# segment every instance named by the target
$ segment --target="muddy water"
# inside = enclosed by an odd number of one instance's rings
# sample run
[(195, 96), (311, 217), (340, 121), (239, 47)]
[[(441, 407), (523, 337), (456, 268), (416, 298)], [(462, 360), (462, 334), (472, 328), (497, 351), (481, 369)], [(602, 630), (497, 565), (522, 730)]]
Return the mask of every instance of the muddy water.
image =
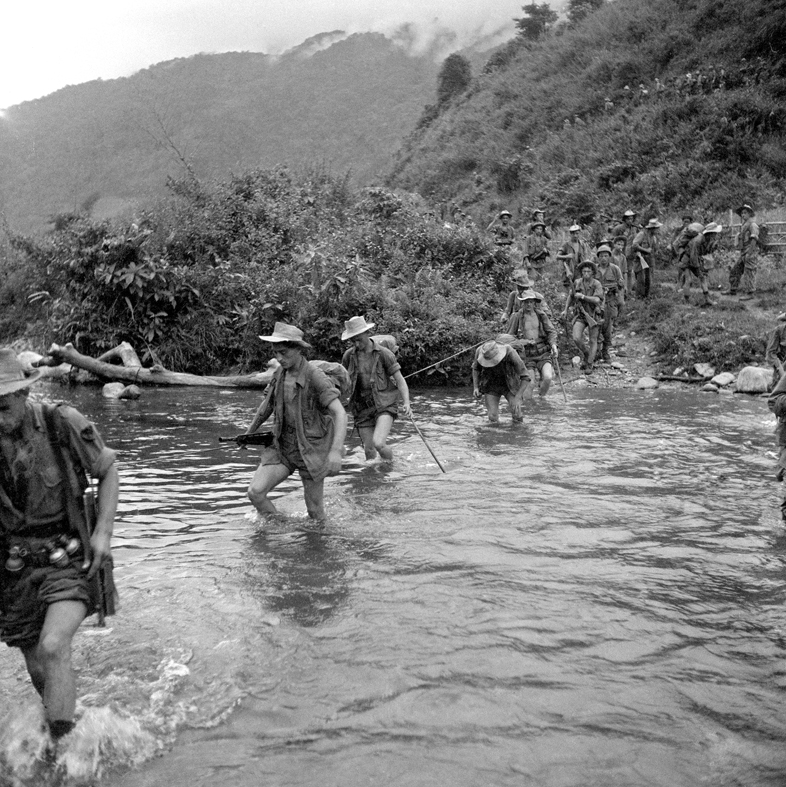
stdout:
[(353, 438), (343, 474), (327, 484), (329, 522), (322, 529), (307, 522), (297, 482), (282, 489), (282, 515), (263, 524), (250, 519), (244, 494), (256, 454), (218, 446), (217, 436), (242, 431), (259, 399), (252, 392), (148, 391), (138, 403), (107, 402), (91, 391), (64, 394), (95, 419), (120, 455), (122, 490), (115, 554), (124, 607), (105, 633), (88, 621), (76, 640), (82, 718), (54, 776), (36, 762), (38, 707), (15, 652), (0, 650), (0, 748), (7, 762), (0, 783), (96, 783), (119, 787), (207, 785), (446, 785), (605, 785), (777, 785), (786, 779), (784, 629), (786, 536), (777, 519), (777, 491), (772, 480), (772, 420), (764, 401), (662, 389), (654, 393), (584, 390), (529, 407), (525, 424), (489, 426), (465, 390), (415, 395), (414, 408), (421, 427), (448, 472), (443, 476), (409, 424), (397, 426), (394, 465), (365, 464)]

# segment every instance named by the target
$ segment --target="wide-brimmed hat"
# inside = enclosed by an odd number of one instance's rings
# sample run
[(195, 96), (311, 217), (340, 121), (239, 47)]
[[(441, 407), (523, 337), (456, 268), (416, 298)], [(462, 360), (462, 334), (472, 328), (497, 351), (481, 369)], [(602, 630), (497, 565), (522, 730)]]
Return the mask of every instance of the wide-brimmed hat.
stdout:
[(517, 294), (517, 300), (522, 301), (530, 300), (532, 299), (537, 300), (541, 300), (541, 296), (535, 291), (531, 287), (521, 291), (521, 292)]
[(15, 352), (10, 348), (0, 348), (0, 396), (6, 395), (31, 385), (41, 376), (41, 369), (27, 371), (19, 360)]
[(355, 316), (344, 322), (344, 330), (341, 336), (341, 340), (344, 341), (368, 331), (375, 327), (375, 323), (367, 323), (363, 316)]
[(503, 210), (499, 213), (499, 217), (506, 216), (512, 217), (512, 214), (507, 210)]
[(580, 273), (585, 267), (589, 267), (592, 269), (593, 273), (597, 273), (597, 265), (593, 261), (589, 260), (583, 260), (575, 269)]
[(607, 253), (611, 255), (611, 247), (605, 244), (601, 244), (596, 250), (596, 255), (600, 255), (602, 253)]
[(539, 221), (534, 221), (531, 225), (531, 229), (533, 229), (539, 226), (543, 227), (545, 229), (546, 225), (543, 221), (537, 220)]
[(297, 327), (281, 322), (276, 322), (272, 334), (267, 336), (258, 336), (263, 341), (274, 343), (285, 343), (295, 344), (308, 349), (312, 346), (303, 339), (303, 332)]
[(512, 334), (506, 333), (501, 333), (495, 336), (495, 341), (500, 344), (509, 345), (516, 341), (516, 336)]
[(535, 208), (532, 212), (532, 218), (534, 219), (537, 214), (544, 214), (545, 216), (545, 210), (542, 208)]
[(629, 209), (624, 212), (623, 217), (634, 217), (638, 215), (637, 212), (634, 211), (630, 209)]
[(526, 287), (530, 287), (530, 280), (528, 274), (526, 270), (522, 268), (513, 271), (511, 277), (511, 281), (515, 284), (519, 286)]
[(617, 242), (618, 241), (626, 242), (627, 240), (625, 236), (623, 235), (616, 235), (618, 236), (614, 236), (612, 240), (612, 244)]
[(752, 214), (756, 213), (755, 212), (752, 206), (748, 203), (744, 203), (739, 207), (737, 208), (736, 213), (741, 216), (743, 210), (748, 210)]
[(711, 233), (716, 233), (721, 232), (723, 228), (722, 225), (715, 222), (710, 222), (704, 227), (703, 232), (704, 234)]
[(506, 354), (506, 347), (503, 345), (493, 340), (484, 343), (479, 349), (477, 353), (477, 360), (480, 365), (488, 368), (495, 366), (502, 361)]
[(651, 218), (648, 222), (645, 228), (648, 229), (656, 229), (661, 227), (663, 225), (655, 218)]
[(576, 232), (581, 231), (581, 226), (577, 224), (574, 224), (569, 227), (569, 232)]
[(692, 214), (684, 213), (683, 213), (681, 217), (684, 220), (688, 220), (689, 222), (693, 221), (693, 217)]

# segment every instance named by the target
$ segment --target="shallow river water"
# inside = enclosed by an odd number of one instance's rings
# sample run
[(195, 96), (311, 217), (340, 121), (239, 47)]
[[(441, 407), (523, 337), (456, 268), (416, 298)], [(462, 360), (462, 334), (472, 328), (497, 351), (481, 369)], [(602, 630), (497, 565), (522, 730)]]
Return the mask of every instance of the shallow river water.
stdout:
[(343, 473), (325, 486), (329, 521), (321, 528), (307, 521), (297, 481), (281, 487), (281, 515), (264, 523), (251, 517), (245, 491), (258, 453), (218, 445), (217, 436), (242, 432), (259, 400), (258, 392), (191, 390), (147, 391), (136, 404), (105, 400), (94, 390), (51, 389), (93, 418), (119, 454), (122, 494), (115, 539), (116, 575), (123, 607), (105, 631), (86, 621), (76, 640), (81, 719), (55, 774), (37, 763), (39, 708), (16, 651), (0, 650), (0, 784), (91, 783), (121, 787), (208, 785), (325, 787), (526, 785), (556, 787), (779, 785), (786, 783), (786, 623), (786, 537), (778, 519), (772, 431), (774, 421), (763, 400), (662, 389), (655, 392), (585, 389), (530, 405), (525, 423), (490, 426), (466, 389), (414, 394), (415, 417), (448, 473), (442, 474), (409, 423), (394, 427), (394, 464), (365, 463), (353, 437)]

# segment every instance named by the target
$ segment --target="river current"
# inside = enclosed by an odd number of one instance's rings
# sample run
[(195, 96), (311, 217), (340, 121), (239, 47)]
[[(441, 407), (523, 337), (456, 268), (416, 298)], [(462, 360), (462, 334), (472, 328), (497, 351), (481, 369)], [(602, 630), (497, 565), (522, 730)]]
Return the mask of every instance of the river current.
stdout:
[(565, 404), (556, 386), (547, 402), (527, 406), (525, 423), (490, 425), (466, 389), (413, 394), (415, 418), (447, 472), (442, 474), (409, 422), (393, 427), (394, 463), (366, 463), (353, 435), (342, 474), (326, 483), (327, 523), (319, 527), (306, 518), (298, 481), (279, 487), (281, 514), (264, 522), (253, 517), (244, 494), (259, 452), (218, 445), (217, 437), (243, 432), (259, 400), (259, 393), (202, 389), (145, 390), (139, 402), (105, 401), (97, 390), (45, 389), (92, 417), (117, 453), (122, 485), (114, 551), (122, 608), (103, 631), (89, 618), (75, 640), (81, 719), (54, 771), (40, 764), (40, 708), (16, 650), (0, 649), (0, 785), (97, 784), (118, 787), (238, 786), (357, 787), (368, 785), (478, 787), (757, 786), (786, 784), (785, 650), (786, 534), (779, 520), (772, 431), (774, 423), (764, 400), (664, 388), (651, 392), (587, 389), (571, 391)]

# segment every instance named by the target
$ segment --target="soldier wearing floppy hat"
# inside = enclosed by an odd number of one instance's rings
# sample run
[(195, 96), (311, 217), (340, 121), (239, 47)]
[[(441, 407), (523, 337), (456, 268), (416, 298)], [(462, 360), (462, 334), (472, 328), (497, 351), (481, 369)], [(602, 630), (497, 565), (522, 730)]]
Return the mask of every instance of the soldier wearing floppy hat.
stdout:
[[(102, 572), (107, 593), (112, 597), (114, 588), (106, 565), (111, 559), (110, 544), (118, 494), (118, 474), (114, 463), (115, 452), (106, 447), (92, 424), (74, 408), (29, 401), (29, 386), (40, 377), (40, 371), (27, 372), (11, 348), (1, 348), (0, 357), (0, 564), (4, 564), (0, 610), (0, 639), (10, 646), (21, 648), (32, 683), (44, 701), (45, 716), (51, 736), (55, 741), (73, 729), (76, 698), (75, 677), (71, 661), (73, 637), (86, 616), (103, 607), (97, 577)], [(98, 511), (92, 534), (81, 509), (72, 501), (80, 498), (90, 476), (98, 478)], [(107, 614), (113, 612), (111, 597)]]
[(645, 227), (638, 232), (633, 240), (632, 249), (634, 256), (633, 270), (635, 275), (637, 297), (648, 298), (650, 293), (652, 278), (652, 270), (658, 248), (657, 232), (662, 225), (656, 218), (651, 218)]
[(539, 278), (542, 276), (545, 265), (550, 254), (548, 243), (549, 236), (546, 233), (546, 224), (541, 220), (537, 220), (531, 224), (530, 234), (526, 240), (524, 251), (524, 261), (526, 265), (528, 273), (531, 277)]
[(508, 248), (512, 246), (515, 241), (515, 231), (511, 224), (512, 215), (508, 210), (503, 210), (491, 221), (486, 230), (494, 235), (494, 241), (497, 246)]
[[(604, 297), (602, 284), (595, 278), (598, 269), (595, 263), (586, 259), (579, 266), (580, 278), (575, 280), (565, 308), (566, 313), (570, 306), (574, 307), (572, 326), (572, 337), (583, 360), (582, 367), (586, 373), (592, 371), (598, 348), (598, 339), (601, 323)], [(589, 338), (585, 342), (585, 330)]]
[(373, 459), (378, 455), (387, 462), (393, 458), (393, 454), (386, 441), (399, 410), (398, 400), (401, 399), (404, 416), (410, 416), (409, 389), (394, 353), (374, 341), (369, 333), (376, 324), (367, 322), (363, 316), (354, 316), (347, 321), (340, 340), (351, 342), (352, 346), (343, 355), (342, 364), (348, 370), (351, 382), (349, 406), (362, 442), (367, 460)]
[(511, 317), (504, 331), (515, 338), (513, 345), (524, 361), (525, 365), (531, 372), (534, 381), (534, 370), (540, 373), (541, 381), (539, 392), (541, 398), (547, 394), (553, 379), (553, 371), (552, 358), (558, 358), (557, 333), (549, 314), (542, 308), (540, 295), (530, 288), (521, 291), (517, 297), (519, 308)]
[(556, 258), (563, 266), (562, 274), (563, 286), (569, 289), (578, 272), (578, 266), (582, 261), (591, 259), (591, 252), (589, 246), (580, 236), (581, 228), (579, 224), (574, 224), (569, 227), (570, 238), (562, 245), (557, 253)]
[(639, 229), (636, 221), (637, 213), (629, 208), (622, 216), (622, 221), (614, 226), (611, 231), (612, 238), (621, 237), (625, 238), (625, 246), (624, 250), (628, 261), (628, 269), (632, 274), (635, 255), (632, 249), (633, 241)]
[(602, 360), (611, 363), (610, 353), (615, 325), (621, 309), (624, 304), (624, 278), (621, 269), (612, 262), (612, 249), (607, 245), (601, 245), (596, 249), (597, 263), (597, 279), (601, 284), (604, 294), (603, 322), (599, 338)]
[(532, 234), (535, 224), (539, 223), (543, 225), (543, 234), (548, 240), (552, 240), (552, 235), (545, 221), (545, 213), (543, 208), (535, 208), (532, 213), (532, 222), (529, 228), (529, 234)]
[(544, 311), (551, 317), (552, 315), (551, 310), (543, 295), (533, 289), (531, 281), (525, 269), (520, 268), (513, 271), (511, 281), (516, 285), (516, 289), (510, 292), (507, 299), (505, 307), (501, 316), (501, 322), (506, 324), (519, 307), (518, 297), (524, 290), (532, 290), (538, 298)]
[(530, 379), (525, 365), (513, 347), (493, 340), (484, 343), (476, 352), (472, 365), (473, 393), (476, 398), (484, 395), (489, 421), (496, 423), (499, 419), (499, 405), (501, 397), (505, 396), (510, 407), (513, 421), (522, 421), (521, 401)]
[(684, 274), (682, 278), (683, 297), (686, 303), (690, 301), (690, 291), (693, 275), (698, 279), (703, 295), (702, 306), (713, 306), (712, 302), (709, 297), (709, 274), (711, 269), (710, 256), (717, 247), (722, 226), (712, 221), (689, 240), (681, 260), (684, 266)]
[(304, 349), (311, 348), (299, 328), (277, 321), (272, 334), (259, 338), (274, 345), (274, 354), (279, 364), (267, 392), (246, 433), (254, 433), (274, 413), (273, 445), (263, 450), (260, 463), (248, 488), (248, 497), (260, 514), (276, 513), (276, 508), (267, 496), (279, 484), (296, 470), (301, 475), (307, 511), (311, 518), (324, 520), (324, 478), (341, 472), (342, 448), (346, 433), (347, 415), (339, 399), (339, 393), (324, 371), (309, 363), (303, 354)]
[(728, 294), (735, 295), (741, 284), (746, 297), (750, 298), (755, 291), (755, 280), (758, 267), (760, 227), (754, 220), (754, 211), (751, 205), (746, 203), (739, 207), (736, 212), (741, 216), (742, 223), (737, 241), (738, 248), (740, 252), (738, 259), (729, 272), (729, 289)]

